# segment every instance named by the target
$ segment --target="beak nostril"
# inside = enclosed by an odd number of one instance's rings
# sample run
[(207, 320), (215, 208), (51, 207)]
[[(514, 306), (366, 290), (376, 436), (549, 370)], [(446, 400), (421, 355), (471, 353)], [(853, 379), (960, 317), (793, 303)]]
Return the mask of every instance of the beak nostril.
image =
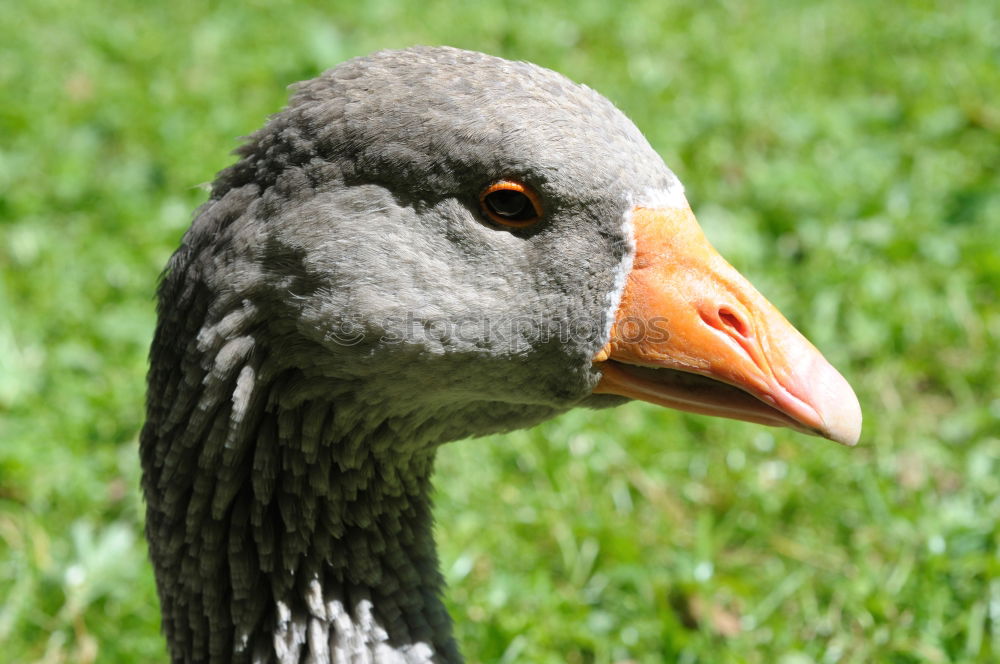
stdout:
[(743, 319), (728, 308), (720, 308), (718, 314), (720, 321), (741, 337), (748, 337), (752, 335), (749, 332), (749, 327)]

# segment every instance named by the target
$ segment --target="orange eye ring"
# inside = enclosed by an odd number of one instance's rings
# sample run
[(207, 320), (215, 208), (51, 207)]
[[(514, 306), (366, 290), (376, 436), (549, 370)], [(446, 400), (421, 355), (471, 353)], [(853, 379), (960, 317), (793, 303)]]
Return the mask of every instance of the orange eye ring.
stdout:
[(526, 228), (536, 223), (541, 219), (543, 210), (539, 196), (533, 189), (522, 183), (515, 180), (503, 179), (495, 182), (482, 191), (479, 199), (482, 212), (492, 223), (511, 228)]

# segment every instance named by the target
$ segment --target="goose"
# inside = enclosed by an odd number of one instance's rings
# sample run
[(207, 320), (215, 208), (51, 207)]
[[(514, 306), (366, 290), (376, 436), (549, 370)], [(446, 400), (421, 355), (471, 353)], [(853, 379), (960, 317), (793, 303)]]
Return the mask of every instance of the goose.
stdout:
[(603, 408), (639, 399), (675, 409), (786, 427), (853, 446), (860, 436), (861, 410), (849, 384), (783, 316), (711, 247), (699, 227), (677, 179), (632, 123), (602, 95), (539, 66), (446, 47), (418, 47), (355, 58), (295, 87), (288, 104), (237, 150), (237, 163), (221, 171), (162, 275), (148, 377), (147, 418), (139, 439), (147, 533), (170, 658), (175, 662), (321, 663), (326, 662), (459, 662), (432, 535), (431, 480), (436, 451), (441, 443), (532, 426), (576, 407)]

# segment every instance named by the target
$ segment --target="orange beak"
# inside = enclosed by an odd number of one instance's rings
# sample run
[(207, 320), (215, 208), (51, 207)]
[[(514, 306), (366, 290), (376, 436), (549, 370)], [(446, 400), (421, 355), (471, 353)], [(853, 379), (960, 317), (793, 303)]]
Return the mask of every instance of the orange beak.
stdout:
[(825, 359), (759, 292), (715, 251), (703, 233), (688, 205), (681, 208), (634, 208), (632, 216), (636, 252), (607, 345), (593, 359), (603, 375), (594, 392), (624, 396), (690, 412), (731, 418), (775, 426), (784, 426), (853, 446), (859, 438), (862, 418), (859, 403), (849, 384)]

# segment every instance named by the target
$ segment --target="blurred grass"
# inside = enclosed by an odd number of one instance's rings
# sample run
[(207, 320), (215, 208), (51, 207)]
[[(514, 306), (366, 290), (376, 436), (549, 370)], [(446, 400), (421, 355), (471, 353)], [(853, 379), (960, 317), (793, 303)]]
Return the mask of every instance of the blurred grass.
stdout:
[(285, 85), (377, 48), (444, 43), (537, 62), (602, 91), (632, 116), (683, 181), (710, 238), (850, 377), (867, 418), (861, 447), (852, 451), (785, 432), (631, 405), (613, 412), (576, 412), (530, 432), (447, 446), (439, 463), (438, 530), (458, 637), (472, 662), (992, 662), (1000, 659), (1000, 392), (1000, 101), (1000, 10), (995, 2), (660, 2), (496, 2), (158, 3), (37, 0), (6, 5), (0, 19), (0, 503), (0, 660), (15, 662), (165, 661), (153, 582), (142, 539), (136, 451), (155, 279), (205, 193), (201, 185), (232, 160), (227, 152), (285, 102)]

